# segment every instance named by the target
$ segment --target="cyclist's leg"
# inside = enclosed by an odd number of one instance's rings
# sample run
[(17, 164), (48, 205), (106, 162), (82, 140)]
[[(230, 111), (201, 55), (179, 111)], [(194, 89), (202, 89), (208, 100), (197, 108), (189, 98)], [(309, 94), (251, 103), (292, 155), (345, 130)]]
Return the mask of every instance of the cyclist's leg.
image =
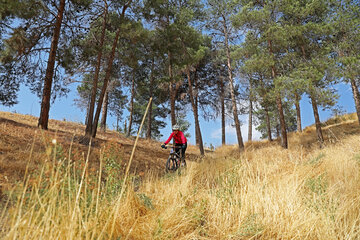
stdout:
[[(182, 153), (181, 150), (181, 144), (176, 143), (175, 146), (175, 151), (178, 156), (180, 156), (180, 159), (178, 159), (180, 162)], [(180, 163), (181, 162), (177, 163), (180, 164)]]
[(185, 162), (185, 154), (187, 147), (187, 143), (185, 143), (185, 147), (181, 149), (182, 151), (182, 158)]
[(180, 157), (181, 144), (176, 143), (175, 146), (175, 151)]

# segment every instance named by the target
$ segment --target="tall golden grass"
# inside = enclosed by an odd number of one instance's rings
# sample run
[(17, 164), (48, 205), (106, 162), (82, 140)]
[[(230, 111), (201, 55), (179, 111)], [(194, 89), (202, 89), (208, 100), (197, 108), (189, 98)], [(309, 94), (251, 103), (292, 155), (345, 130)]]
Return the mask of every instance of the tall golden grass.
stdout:
[(313, 147), (308, 149), (297, 140), (300, 136), (294, 136), (292, 148), (285, 150), (275, 144), (266, 144), (261, 147), (249, 147), (241, 154), (237, 154), (231, 146), (223, 147), (198, 162), (188, 162), (188, 168), (180, 173), (168, 174), (159, 177), (148, 172), (142, 182), (138, 183), (135, 176), (130, 177), (126, 185), (126, 193), (119, 200), (119, 188), (123, 184), (117, 184), (101, 174), (106, 167), (106, 156), (102, 155), (98, 171), (90, 172), (85, 161), (79, 171), (67, 157), (59, 158), (55, 153), (52, 158), (44, 163), (36, 178), (32, 175), (24, 176), (25, 182), (12, 191), (7, 205), (1, 213), (1, 238), (7, 239), (247, 239), (360, 239), (360, 135), (351, 135), (337, 140), (336, 144), (329, 144), (323, 149)]

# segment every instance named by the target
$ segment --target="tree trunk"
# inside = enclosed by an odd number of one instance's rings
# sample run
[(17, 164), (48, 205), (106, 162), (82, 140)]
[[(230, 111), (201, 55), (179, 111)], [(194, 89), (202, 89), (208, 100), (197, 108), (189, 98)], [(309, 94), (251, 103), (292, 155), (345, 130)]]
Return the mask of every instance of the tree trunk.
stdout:
[(288, 148), (287, 134), (285, 118), (283, 109), (282, 105), (282, 101), (280, 95), (280, 93), (278, 93), (276, 100), (277, 107), (279, 112), (279, 116), (281, 132), (281, 146), (286, 149)]
[(112, 50), (110, 56), (108, 60), (107, 68), (106, 72), (102, 89), (99, 97), (95, 115), (93, 124), (92, 129), (92, 137), (95, 138), (96, 136), (98, 120), (99, 120), (100, 112), (102, 108), (102, 105), (104, 97), (111, 74), (113, 62), (115, 54), (115, 52), (119, 38), (120, 32), (120, 28), (119, 28), (116, 33), (116, 35), (113, 43)]
[(48, 123), (50, 107), (51, 94), (52, 82), (54, 73), (54, 69), (56, 58), (56, 54), (58, 46), (59, 39), (62, 22), (65, 6), (65, 0), (60, 0), (60, 4), (58, 8), (58, 11), (56, 19), (55, 26), (52, 38), (49, 56), (48, 59), (47, 67), (45, 75), (43, 93), (42, 98), (41, 109), (39, 118), (38, 123), (38, 127), (43, 128), (41, 129), (48, 130)]
[(129, 123), (127, 135), (129, 137), (131, 134), (133, 118), (134, 105), (135, 85), (135, 68), (133, 71), (131, 92), (130, 105), (130, 110)]
[(233, 116), (234, 118), (235, 125), (237, 137), (239, 150), (242, 151), (244, 150), (244, 146), (242, 138), (241, 133), (240, 123), (238, 117), (236, 100), (232, 73), (231, 62), (230, 52), (228, 44), (228, 32), (225, 18), (223, 18), (224, 22), (223, 27), (223, 32), (225, 36), (225, 42), (224, 42), (226, 50), (227, 57), (228, 75), (229, 75), (230, 87), (232, 103)]
[(88, 119), (88, 114), (90, 107), (90, 100), (91, 96), (89, 94), (88, 98), (89, 96), (88, 101), (86, 112), (85, 125), (87, 125), (89, 120)]
[(275, 130), (276, 128), (276, 135), (277, 139), (279, 137), (281, 137), (280, 128), (280, 124), (277, 124)]
[(225, 133), (226, 129), (225, 116), (225, 97), (224, 88), (224, 84), (222, 76), (220, 76), (220, 89), (221, 107), (221, 116), (222, 134), (222, 145), (224, 145), (226, 144), (226, 140), (225, 138), (226, 134)]
[(106, 0), (104, 0), (104, 5), (105, 3), (104, 10), (104, 15), (103, 19), (102, 30), (99, 45), (99, 51), (97, 57), (97, 61), (95, 70), (94, 74), (93, 83), (90, 102), (89, 109), (87, 116), (87, 122), (85, 132), (85, 138), (90, 138), (92, 134), (93, 125), (93, 121), (96, 97), (97, 90), (98, 86), (98, 82), (101, 64), (103, 51), (102, 51), (104, 43), (106, 28), (106, 27), (108, 8)]
[(248, 140), (249, 142), (252, 141), (252, 116), (253, 106), (252, 106), (253, 104), (251, 98), (249, 101), (249, 112), (248, 127)]
[(177, 123), (176, 118), (176, 112), (175, 107), (177, 91), (178, 87), (176, 85), (173, 80), (173, 76), (172, 59), (172, 55), (170, 51), (168, 52), (169, 62), (168, 69), (170, 83), (169, 81), (170, 104), (171, 112), (171, 124), (172, 126), (176, 124)]
[[(194, 81), (195, 93), (193, 94), (194, 96), (194, 102), (198, 113), (198, 91), (199, 93), (198, 87), (197, 74), (197, 70), (195, 70), (194, 77)], [(197, 146), (200, 146), (200, 138), (197, 133), (196, 129), (195, 131), (195, 135), (196, 143)], [(201, 144), (203, 144), (202, 140), (202, 136), (201, 139)]]
[(119, 118), (117, 115), (116, 122), (116, 131), (119, 132)]
[(175, 86), (174, 88), (173, 83), (170, 83), (170, 99), (171, 115), (171, 124), (172, 126), (176, 124), (176, 120), (175, 105), (176, 95), (175, 90)]
[(353, 95), (353, 99), (354, 97), (356, 111), (358, 119), (359, 125), (360, 123), (360, 96), (357, 84), (354, 78), (349, 80), (351, 81), (351, 84)]
[(298, 132), (302, 132), (301, 118), (300, 103), (300, 97), (296, 92), (295, 95), (295, 105), (296, 109), (297, 121), (297, 130)]
[(193, 92), (191, 79), (190, 72), (189, 68), (187, 66), (186, 71), (187, 76), (188, 80), (189, 88), (189, 93), (192, 107), (193, 111), (195, 124), (195, 128), (197, 135), (199, 139), (199, 147), (200, 153), (203, 157), (204, 153), (204, 149), (203, 145), (202, 138), (199, 121), (198, 116), (198, 110), (194, 100), (194, 96)]
[[(284, 113), (282, 105), (282, 102), (280, 93), (278, 92), (276, 97), (276, 101), (277, 107), (279, 114), (280, 125), (281, 131), (281, 145), (282, 147), (287, 149), (288, 147), (287, 135), (286, 124)], [(270, 55), (273, 56), (272, 45), (272, 41), (270, 40), (268, 40), (269, 50)], [(275, 66), (272, 66), (272, 75), (273, 81), (277, 76)]]
[(318, 141), (320, 142), (320, 146), (321, 148), (324, 141), (324, 140), (322, 132), (321, 124), (319, 116), (317, 103), (315, 98), (313, 94), (311, 94), (310, 97), (312, 105), (315, 121), (316, 131), (318, 139)]
[[(148, 114), (148, 126), (146, 136), (147, 139), (151, 139), (152, 125), (152, 108), (153, 102), (151, 102), (151, 106), (149, 107)], [(151, 99), (153, 97), (153, 93), (154, 75), (153, 73), (154, 69), (154, 59), (153, 57), (152, 61), (150, 77), (149, 95)]]
[(271, 126), (269, 114), (268, 108), (266, 107), (264, 107), (265, 114), (266, 118), (266, 123), (267, 129), (268, 139), (270, 142), (273, 141), (272, 137)]
[[(96, 134), (99, 117), (102, 106), (103, 100), (108, 83), (111, 76), (112, 70), (113, 61), (115, 56), (115, 53), (117, 46), (120, 34), (120, 28), (119, 28), (116, 33), (111, 52), (110, 56), (108, 60), (107, 69), (105, 75), (103, 87), (100, 94), (96, 111), (92, 130), (92, 137), (95, 138)], [(128, 5), (124, 5), (122, 11), (120, 18), (121, 20), (124, 18), (125, 12), (128, 7)], [(128, 4), (130, 4), (132, 0), (129, 0)]]
[(250, 86), (249, 91), (250, 91), (249, 98), (249, 112), (248, 129), (248, 140), (249, 142), (252, 141), (252, 119), (253, 109), (252, 92), (252, 83), (250, 78), (249, 80), (249, 88)]
[[(170, 51), (171, 43), (169, 42), (167, 43), (168, 49), (168, 67), (169, 81), (169, 85), (170, 103), (170, 108), (171, 114), (170, 112), (171, 120), (171, 124), (173, 127), (176, 123), (175, 103), (176, 94), (175, 89), (173, 85), (173, 78), (172, 59), (172, 52)], [(169, 26), (170, 25), (169, 14), (167, 17), (167, 26)]]
[(124, 124), (124, 128), (123, 132), (126, 133), (127, 131), (127, 121), (125, 120)]
[(104, 132), (106, 132), (106, 122), (107, 118), (108, 104), (108, 97), (109, 91), (107, 90), (105, 94), (104, 99), (102, 110), (101, 118), (100, 129)]

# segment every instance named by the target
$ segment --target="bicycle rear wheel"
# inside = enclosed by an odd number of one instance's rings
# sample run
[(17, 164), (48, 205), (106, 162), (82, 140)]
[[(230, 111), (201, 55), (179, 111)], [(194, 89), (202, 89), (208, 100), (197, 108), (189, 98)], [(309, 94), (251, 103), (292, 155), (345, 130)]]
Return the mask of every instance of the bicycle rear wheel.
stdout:
[(166, 162), (166, 172), (173, 172), (177, 170), (178, 168), (179, 167), (177, 162), (176, 159), (175, 159), (171, 157), (169, 157)]

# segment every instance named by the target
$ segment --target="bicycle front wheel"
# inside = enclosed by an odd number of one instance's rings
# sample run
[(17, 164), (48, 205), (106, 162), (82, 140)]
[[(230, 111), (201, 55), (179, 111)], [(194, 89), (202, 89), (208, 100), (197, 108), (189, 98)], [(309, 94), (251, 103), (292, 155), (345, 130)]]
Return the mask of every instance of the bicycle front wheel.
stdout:
[(166, 172), (172, 172), (176, 171), (178, 167), (178, 163), (177, 163), (176, 159), (174, 159), (171, 157), (169, 157), (166, 162)]

